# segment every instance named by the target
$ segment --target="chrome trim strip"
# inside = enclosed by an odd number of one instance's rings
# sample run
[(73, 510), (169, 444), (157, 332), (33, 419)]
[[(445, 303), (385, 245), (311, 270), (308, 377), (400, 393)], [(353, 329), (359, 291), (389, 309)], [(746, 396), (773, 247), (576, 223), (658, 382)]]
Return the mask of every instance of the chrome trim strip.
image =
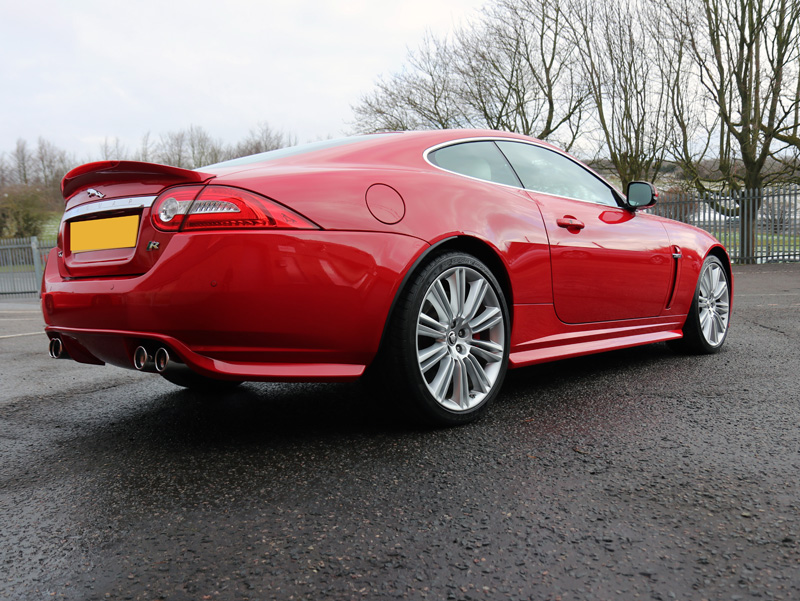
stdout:
[(65, 212), (62, 218), (62, 223), (84, 215), (115, 211), (123, 209), (134, 209), (150, 207), (158, 196), (137, 197), (122, 198), (88, 203), (75, 207)]

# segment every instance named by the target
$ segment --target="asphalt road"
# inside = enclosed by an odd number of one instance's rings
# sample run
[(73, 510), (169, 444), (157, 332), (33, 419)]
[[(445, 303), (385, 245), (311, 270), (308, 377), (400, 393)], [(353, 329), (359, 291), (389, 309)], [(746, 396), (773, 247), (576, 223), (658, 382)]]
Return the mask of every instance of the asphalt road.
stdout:
[(228, 397), (204, 398), (173, 387), (156, 376), (49, 359), (35, 303), (0, 302), (0, 598), (12, 600), (57, 599), (463, 599), (800, 599), (800, 264), (741, 267), (735, 270), (736, 293), (731, 335), (722, 354), (705, 357), (676, 356), (663, 344), (512, 371), (493, 410), (480, 422), (456, 429), (427, 431), (394, 421), (382, 398), (369, 396), (359, 385), (246, 385)]

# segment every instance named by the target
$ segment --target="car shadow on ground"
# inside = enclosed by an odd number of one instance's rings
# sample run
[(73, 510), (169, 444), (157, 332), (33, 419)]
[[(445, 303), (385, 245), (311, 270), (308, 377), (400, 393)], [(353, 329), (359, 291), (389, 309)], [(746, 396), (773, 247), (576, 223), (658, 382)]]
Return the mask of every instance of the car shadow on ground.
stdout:
[[(404, 401), (373, 384), (355, 382), (339, 384), (246, 383), (232, 390), (199, 392), (177, 388), (165, 388), (163, 394), (151, 397), (147, 403), (128, 412), (123, 421), (113, 426), (164, 437), (168, 440), (192, 444), (272, 445), (282, 441), (304, 441), (329, 437), (422, 435), (436, 429), (421, 423), (400, 405)], [(593, 389), (605, 382), (636, 380), (642, 371), (648, 374), (680, 359), (663, 344), (658, 344), (528, 367), (509, 371), (500, 395), (488, 412), (476, 425), (487, 422), (500, 424), (507, 413), (532, 412), (539, 414), (557, 410), (564, 402), (579, 407), (584, 396), (593, 396)]]
[(387, 469), (399, 462), (438, 460), (455, 452), (483, 454), (486, 450), (506, 447), (501, 441), (515, 438), (522, 446), (559, 448), (587, 432), (620, 431), (640, 422), (648, 405), (634, 406), (629, 397), (621, 397), (613, 390), (602, 396), (609, 382), (640, 378), (639, 372), (653, 373), (675, 356), (661, 344), (643, 349), (626, 350), (511, 371), (499, 398), (484, 418), (462, 427), (443, 429), (425, 428), (403, 416), (374, 389), (360, 384), (245, 384), (229, 392), (203, 394), (154, 383), (139, 398), (127, 400), (105, 419), (93, 420), (60, 442), (57, 457), (94, 483), (91, 488), (110, 506), (158, 505), (162, 503), (215, 498), (218, 481), (225, 483), (234, 476), (241, 494), (256, 494), (266, 482), (283, 479), (340, 478), (376, 462)]

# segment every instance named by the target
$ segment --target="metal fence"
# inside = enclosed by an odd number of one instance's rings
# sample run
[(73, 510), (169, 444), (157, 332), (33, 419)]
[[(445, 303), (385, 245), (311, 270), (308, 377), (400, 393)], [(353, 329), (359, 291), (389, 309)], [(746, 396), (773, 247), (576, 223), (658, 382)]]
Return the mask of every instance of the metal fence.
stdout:
[(57, 244), (55, 239), (40, 239), (34, 236), (29, 238), (0, 239), (0, 298), (29, 298), (38, 296), (41, 285), (43, 270), (49, 251)]
[(688, 193), (684, 194), (661, 193), (657, 204), (649, 212), (694, 225), (709, 232), (725, 245), (733, 261), (737, 263), (762, 263), (800, 261), (800, 186), (735, 192), (729, 195)]

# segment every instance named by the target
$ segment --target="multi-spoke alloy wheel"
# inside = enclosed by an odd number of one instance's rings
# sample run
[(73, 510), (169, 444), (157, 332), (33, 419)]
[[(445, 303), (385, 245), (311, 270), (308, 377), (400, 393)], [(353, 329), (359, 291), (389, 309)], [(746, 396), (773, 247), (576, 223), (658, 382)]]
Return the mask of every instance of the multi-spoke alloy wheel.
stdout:
[(439, 404), (452, 411), (463, 411), (471, 409), (481, 403), (494, 386), (504, 359), (505, 339), (505, 324), (500, 302), (491, 285), (482, 274), (466, 266), (459, 266), (449, 269), (437, 277), (426, 292), (417, 319), (417, 353), (419, 368), (430, 392)]
[(699, 281), (698, 304), (700, 327), (706, 342), (710, 345), (716, 347), (721, 345), (727, 333), (729, 310), (729, 290), (727, 278), (723, 267), (716, 262), (707, 262), (704, 268)]
[(440, 424), (458, 424), (474, 419), (497, 394), (505, 374), (508, 355), (509, 325), (508, 310), (499, 284), (488, 268), (472, 256), (458, 253), (448, 253), (435, 258), (418, 276), (410, 288), (401, 312), (398, 330), (398, 365), (390, 365), (388, 369), (400, 370), (413, 398), (426, 417)]
[(720, 350), (727, 336), (730, 311), (730, 285), (728, 273), (719, 259), (711, 254), (705, 261), (701, 270), (692, 305), (683, 329), (684, 338), (672, 344), (677, 350), (699, 353), (714, 353)]

